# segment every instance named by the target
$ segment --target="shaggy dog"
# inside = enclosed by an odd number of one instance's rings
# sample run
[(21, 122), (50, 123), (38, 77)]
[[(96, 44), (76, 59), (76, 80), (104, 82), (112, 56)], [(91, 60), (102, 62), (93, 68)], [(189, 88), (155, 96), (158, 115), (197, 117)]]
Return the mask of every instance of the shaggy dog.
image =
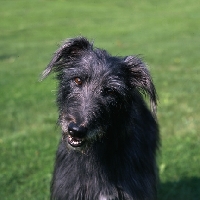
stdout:
[[(59, 117), (58, 121), (62, 130), (62, 137), (57, 152), (51, 188), (51, 199), (58, 200), (156, 200), (156, 195), (157, 169), (156, 164), (156, 151), (158, 147), (159, 139), (158, 128), (155, 115), (156, 105), (156, 91), (149, 73), (145, 65), (139, 57), (135, 56), (128, 56), (124, 57), (112, 56), (102, 49), (96, 48), (84, 37), (77, 37), (66, 41), (55, 53), (47, 68), (44, 70), (42, 78), (45, 78), (52, 71), (56, 72), (58, 83), (57, 101), (59, 113)], [(143, 99), (145, 93), (150, 97), (151, 112)]]

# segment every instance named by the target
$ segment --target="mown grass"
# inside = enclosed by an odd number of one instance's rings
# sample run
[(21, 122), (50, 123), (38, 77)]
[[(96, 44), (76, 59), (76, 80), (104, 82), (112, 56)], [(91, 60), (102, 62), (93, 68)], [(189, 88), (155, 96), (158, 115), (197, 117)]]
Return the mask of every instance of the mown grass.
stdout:
[(95, 45), (106, 49), (113, 54), (120, 55), (141, 54), (150, 67), (159, 96), (158, 116), (162, 140), (162, 147), (159, 156), (160, 179), (159, 200), (196, 200), (200, 198), (200, 137), (199, 133), (200, 127), (200, 108), (199, 103), (200, 99), (199, 88), (200, 62), (199, 58), (200, 46), (200, 28), (199, 24), (200, 18), (199, 8), (200, 4), (198, 0), (178, 0), (160, 1), (156, 0), (148, 1), (134, 1), (110, 0), (97, 2), (92, 0), (56, 1), (40, 0), (20, 1), (6, 1), (0, 0), (0, 48), (0, 163), (0, 198), (7, 200), (38, 199), (49, 199), (49, 186), (57, 143), (59, 139), (59, 130), (56, 126), (57, 113), (55, 103), (56, 82), (50, 78), (42, 82), (38, 82), (39, 75), (49, 61), (53, 51), (57, 48), (58, 43), (66, 38), (83, 35), (95, 41)]

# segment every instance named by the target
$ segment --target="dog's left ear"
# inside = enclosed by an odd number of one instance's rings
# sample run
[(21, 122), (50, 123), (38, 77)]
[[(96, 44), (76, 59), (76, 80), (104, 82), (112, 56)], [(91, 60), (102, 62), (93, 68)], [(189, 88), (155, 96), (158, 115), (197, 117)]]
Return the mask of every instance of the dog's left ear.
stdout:
[(157, 96), (156, 92), (152, 79), (148, 70), (146, 66), (142, 61), (141, 59), (136, 56), (128, 56), (124, 58), (124, 61), (126, 68), (128, 71), (129, 80), (131, 87), (138, 89), (141, 92), (148, 95), (150, 98), (150, 103), (151, 109), (154, 115), (155, 118), (156, 114), (157, 98)]

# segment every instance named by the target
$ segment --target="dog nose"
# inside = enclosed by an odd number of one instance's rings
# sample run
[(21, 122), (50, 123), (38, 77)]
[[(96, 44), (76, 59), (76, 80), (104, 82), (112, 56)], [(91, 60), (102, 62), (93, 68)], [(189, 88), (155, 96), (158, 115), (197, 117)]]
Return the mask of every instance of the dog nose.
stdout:
[(85, 137), (87, 130), (87, 128), (83, 126), (80, 126), (73, 122), (71, 122), (68, 127), (68, 131), (71, 136), (74, 137), (81, 138)]

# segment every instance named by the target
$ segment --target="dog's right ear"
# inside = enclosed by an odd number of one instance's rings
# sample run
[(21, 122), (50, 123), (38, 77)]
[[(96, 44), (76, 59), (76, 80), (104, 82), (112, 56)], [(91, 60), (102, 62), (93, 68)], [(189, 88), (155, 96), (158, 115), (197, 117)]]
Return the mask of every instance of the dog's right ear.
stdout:
[(45, 69), (42, 74), (41, 79), (42, 80), (48, 76), (51, 72), (52, 71), (58, 72), (62, 70), (63, 68), (67, 66), (68, 63), (79, 56), (86, 50), (92, 49), (92, 45), (86, 38), (82, 37), (76, 37), (78, 38), (69, 39), (65, 42), (63, 44), (54, 54), (53, 58), (52, 59)]

